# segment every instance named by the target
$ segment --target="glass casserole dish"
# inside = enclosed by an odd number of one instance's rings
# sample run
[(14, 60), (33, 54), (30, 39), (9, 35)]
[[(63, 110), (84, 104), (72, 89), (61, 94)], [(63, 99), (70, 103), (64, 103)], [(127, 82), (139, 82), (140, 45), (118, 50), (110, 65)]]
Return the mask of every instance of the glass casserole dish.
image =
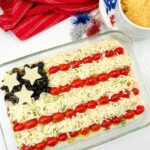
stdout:
[[(70, 144), (65, 143), (53, 148), (54, 149), (60, 149), (64, 150), (68, 149), (87, 149), (99, 145), (117, 138), (137, 130), (145, 127), (149, 125), (150, 121), (149, 117), (150, 111), (149, 93), (147, 84), (145, 78), (143, 74), (143, 68), (139, 57), (136, 56), (136, 50), (133, 45), (132, 40), (121, 32), (119, 31), (109, 31), (93, 37), (84, 39), (59, 46), (49, 49), (17, 59), (7, 63), (0, 65), (0, 80), (3, 80), (5, 72), (15, 67), (19, 67), (24, 65), (30, 62), (30, 64), (33, 63), (38, 60), (38, 61), (42, 60), (46, 58), (52, 54), (55, 54), (70, 50), (71, 49), (78, 48), (86, 45), (90, 43), (90, 44), (106, 39), (111, 38), (117, 40), (124, 46), (125, 50), (129, 53), (131, 61), (132, 61), (132, 68), (135, 74), (135, 76), (139, 84), (140, 94), (140, 96), (144, 102), (145, 106), (145, 111), (143, 115), (137, 119), (131, 122), (130, 122), (123, 127), (120, 124), (119, 126), (105, 132), (98, 132), (100, 133), (85, 138), (81, 140), (77, 140), (74, 142)], [(6, 106), (3, 99), (4, 99), (4, 95), (2, 91), (0, 91), (0, 97), (1, 99), (0, 104), (1, 108), (0, 110), (1, 114), (0, 118), (0, 122), (3, 134), (4, 139), (8, 150), (13, 150), (17, 149), (13, 131), (11, 126), (10, 125), (9, 116), (8, 118)]]

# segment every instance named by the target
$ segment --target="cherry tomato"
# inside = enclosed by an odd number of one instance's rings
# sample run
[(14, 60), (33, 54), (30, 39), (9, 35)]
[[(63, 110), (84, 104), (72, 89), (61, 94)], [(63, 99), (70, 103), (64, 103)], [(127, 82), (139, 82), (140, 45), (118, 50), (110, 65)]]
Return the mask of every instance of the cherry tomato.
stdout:
[(59, 94), (61, 90), (60, 87), (54, 87), (50, 88), (50, 94), (54, 95), (58, 95)]
[(101, 130), (100, 129), (100, 124), (94, 124), (90, 126), (90, 130), (95, 131)]
[(124, 54), (124, 49), (121, 47), (119, 47), (115, 49), (115, 54)]
[(112, 123), (117, 124), (118, 124), (122, 121), (121, 118), (116, 116), (117, 117), (112, 118)]
[(55, 146), (58, 142), (58, 138), (56, 137), (49, 137), (46, 142), (48, 146), (52, 146), (51, 147)]
[(35, 148), (41, 150), (43, 150), (47, 145), (48, 144), (44, 141), (41, 142), (35, 145)]
[(38, 121), (35, 117), (34, 119), (32, 119), (28, 121), (27, 120), (24, 124), (26, 129), (30, 129), (36, 127), (38, 125)]
[(70, 132), (70, 136), (73, 137), (74, 137), (78, 136), (79, 132), (80, 131), (72, 131), (74, 132)]
[(134, 113), (137, 115), (139, 115), (143, 113), (145, 109), (144, 106), (140, 105), (138, 106), (137, 107), (135, 111), (134, 109)]
[(58, 140), (61, 141), (66, 141), (68, 139), (68, 135), (65, 133), (60, 134), (58, 136)]
[(64, 113), (62, 113), (58, 112), (58, 113), (53, 114), (53, 120), (57, 122), (59, 122), (63, 120), (65, 116)]
[(33, 146), (29, 146), (23, 145), (21, 149), (24, 150), (35, 150), (35, 147)]
[(120, 95), (118, 94), (114, 94), (112, 95), (110, 100), (113, 102), (117, 102), (120, 98)]
[(105, 57), (109, 57), (107, 58), (112, 57), (113, 57), (115, 53), (114, 52), (113, 50), (107, 50), (105, 53)]
[(53, 74), (59, 71), (60, 68), (58, 66), (54, 66), (49, 68), (49, 73), (52, 74)]
[(129, 110), (126, 112), (127, 113), (123, 115), (125, 119), (132, 119), (134, 116), (135, 115), (133, 110)]
[(86, 105), (88, 109), (94, 109), (98, 104), (96, 101), (92, 100), (88, 102), (87, 101)]
[(97, 81), (96, 77), (91, 76), (91, 77), (86, 78), (85, 83), (87, 86), (92, 86), (96, 84), (97, 82)]
[(109, 74), (110, 77), (115, 78), (119, 77), (120, 75), (120, 71), (118, 70), (112, 70)]
[(139, 93), (139, 89), (135, 88), (133, 88), (132, 91), (134, 94), (134, 95), (138, 95)]
[(70, 68), (70, 64), (60, 64), (59, 67), (61, 71), (66, 71)]
[(80, 65), (81, 64), (83, 63), (80, 61), (76, 61), (78, 60), (71, 62), (72, 69), (73, 68), (78, 68)]
[(80, 132), (81, 135), (87, 135), (89, 132), (89, 128), (87, 127), (88, 128), (81, 129)]
[(70, 91), (71, 87), (69, 84), (65, 85), (60, 87), (61, 92), (66, 92)]
[(108, 104), (109, 103), (109, 99), (108, 96), (102, 96), (99, 100), (99, 102), (101, 105)]
[(41, 116), (39, 119), (39, 123), (42, 124), (49, 124), (52, 120), (52, 116)]
[(123, 75), (127, 76), (129, 73), (129, 68), (122, 68), (124, 69), (120, 69), (120, 74)]
[(108, 120), (105, 120), (102, 122), (101, 127), (108, 129), (111, 125), (112, 121), (111, 123), (111, 120), (107, 119)]
[(77, 79), (75, 80), (71, 83), (71, 85), (74, 89), (75, 88), (83, 87), (84, 85), (84, 81), (80, 79)]
[(102, 55), (101, 53), (97, 53), (93, 55), (93, 60), (97, 61), (97, 60), (101, 59)]
[(82, 59), (84, 60), (82, 60), (84, 64), (89, 63), (91, 63), (93, 60), (93, 58), (89, 56), (84, 58)]
[(69, 109), (65, 112), (65, 115), (67, 118), (71, 118), (76, 115), (75, 111), (73, 109)]
[(75, 109), (76, 112), (80, 113), (84, 113), (85, 112), (87, 108), (86, 105), (82, 104), (78, 105)]
[(15, 123), (13, 127), (13, 130), (16, 131), (21, 131), (25, 129), (23, 128), (25, 128), (23, 123)]
[(119, 97), (128, 98), (129, 98), (130, 94), (130, 91), (128, 90), (123, 91), (125, 92), (121, 91), (120, 91), (119, 95), (121, 96)]
[(109, 77), (108, 74), (104, 73), (102, 73), (97, 76), (97, 80), (101, 82), (107, 81)]

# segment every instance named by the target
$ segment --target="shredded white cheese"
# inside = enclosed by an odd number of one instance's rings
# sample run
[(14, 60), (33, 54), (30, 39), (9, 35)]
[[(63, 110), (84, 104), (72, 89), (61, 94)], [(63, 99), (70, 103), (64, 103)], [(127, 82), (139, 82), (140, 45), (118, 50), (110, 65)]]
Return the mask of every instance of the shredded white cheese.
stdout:
[(89, 126), (95, 123), (102, 123), (103, 120), (107, 118), (111, 118), (115, 116), (119, 116), (123, 115), (126, 111), (126, 110), (131, 109), (131, 110), (135, 109), (137, 105), (139, 102), (136, 96), (132, 95), (130, 98), (130, 100), (125, 98), (118, 102), (114, 103), (112, 103), (112, 102), (107, 105), (104, 105), (98, 106), (94, 109), (88, 110), (84, 113), (77, 114), (77, 116), (70, 119), (68, 118), (58, 123), (51, 123), (47, 125), (39, 125), (36, 127), (32, 129), (22, 131), (18, 132), (15, 132), (15, 136), (19, 147), (24, 143), (31, 145), (35, 144), (42, 141), (48, 137), (51, 137), (56, 136), (60, 133), (67, 133), (72, 131), (76, 131)]
[(91, 43), (89, 44), (86, 43), (86, 45), (81, 47), (81, 48), (66, 52), (66, 53), (54, 55), (49, 58), (48, 59), (44, 61), (46, 66), (45, 67), (47, 71), (49, 68), (49, 67), (61, 64), (70, 62), (74, 60), (80, 60), (84, 58), (85, 57), (90, 56), (98, 52), (102, 53), (106, 51), (107, 50), (115, 49), (117, 47), (121, 47), (121, 45), (118, 41), (111, 39), (106, 39), (108, 40), (98, 41), (92, 44)]
[(120, 76), (122, 77), (115, 78), (111, 78), (106, 82), (101, 82), (94, 86), (86, 86), (82, 88), (77, 89), (73, 89), (67, 93), (63, 93), (57, 96), (53, 96), (47, 93), (42, 93), (39, 100), (38, 101), (34, 101), (31, 103), (27, 105), (23, 105), (9, 106), (9, 110), (10, 118), (13, 123), (13, 121), (22, 122), (33, 118), (37, 118), (45, 114), (49, 114), (49, 115), (60, 111), (64, 111), (68, 109), (69, 108), (75, 108), (78, 104), (85, 103), (91, 100), (98, 100), (101, 96), (106, 95), (111, 96), (114, 94), (126, 89), (131, 90), (134, 86), (136, 83), (134, 79), (130, 76)]
[(114, 57), (108, 58), (104, 58), (103, 60), (95, 61), (96, 62), (81, 65), (79, 68), (73, 69), (71, 68), (67, 71), (58, 71), (58, 72), (54, 74), (48, 75), (49, 81), (49, 86), (53, 87), (57, 87), (61, 85), (65, 85), (71, 83), (74, 79), (81, 78), (79, 79), (84, 79), (92, 75), (97, 75), (104, 72), (107, 73), (109, 73), (111, 70), (121, 68), (128, 66), (130, 66), (129, 56), (126, 54), (122, 55), (118, 55)]

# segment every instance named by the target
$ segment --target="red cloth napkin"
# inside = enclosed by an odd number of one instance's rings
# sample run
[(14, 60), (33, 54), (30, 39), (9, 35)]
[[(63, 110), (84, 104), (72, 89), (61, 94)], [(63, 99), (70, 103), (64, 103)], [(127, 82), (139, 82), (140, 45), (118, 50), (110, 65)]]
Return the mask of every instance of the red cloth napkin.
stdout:
[(0, 0), (0, 8), (1, 6), (4, 12), (0, 17), (0, 27), (6, 32), (11, 30), (19, 39), (24, 40), (30, 37), (47, 28), (52, 26), (69, 17), (78, 13), (85, 12), (89, 12), (97, 8), (98, 6), (98, 1), (100, 0)]

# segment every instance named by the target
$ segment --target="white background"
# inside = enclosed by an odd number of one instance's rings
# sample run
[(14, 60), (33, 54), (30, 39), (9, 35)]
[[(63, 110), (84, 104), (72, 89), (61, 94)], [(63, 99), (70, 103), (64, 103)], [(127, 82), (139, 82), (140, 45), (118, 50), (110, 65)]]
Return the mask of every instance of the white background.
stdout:
[[(4, 33), (1, 29), (0, 32), (0, 64), (19, 57), (38, 51), (58, 45), (65, 43), (70, 41), (68, 30), (69, 27), (66, 28), (67, 21), (64, 21), (64, 22), (53, 27), (26, 41), (21, 41), (19, 40), (14, 36), (10, 33)], [(143, 149), (146, 150), (150, 150), (150, 127), (146, 128), (136, 132), (129, 135), (127, 135), (118, 139), (102, 145), (94, 148), (91, 149), (93, 150), (123, 150), (132, 149), (139, 150)], [(138, 44), (139, 48), (137, 51), (137, 55), (141, 56), (143, 62), (143, 66), (145, 69), (147, 76), (150, 75), (150, 59), (150, 47), (149, 49), (150, 42), (150, 38), (148, 39), (140, 40), (135, 42)], [(0, 150), (5, 150), (5, 146), (0, 132)]]

